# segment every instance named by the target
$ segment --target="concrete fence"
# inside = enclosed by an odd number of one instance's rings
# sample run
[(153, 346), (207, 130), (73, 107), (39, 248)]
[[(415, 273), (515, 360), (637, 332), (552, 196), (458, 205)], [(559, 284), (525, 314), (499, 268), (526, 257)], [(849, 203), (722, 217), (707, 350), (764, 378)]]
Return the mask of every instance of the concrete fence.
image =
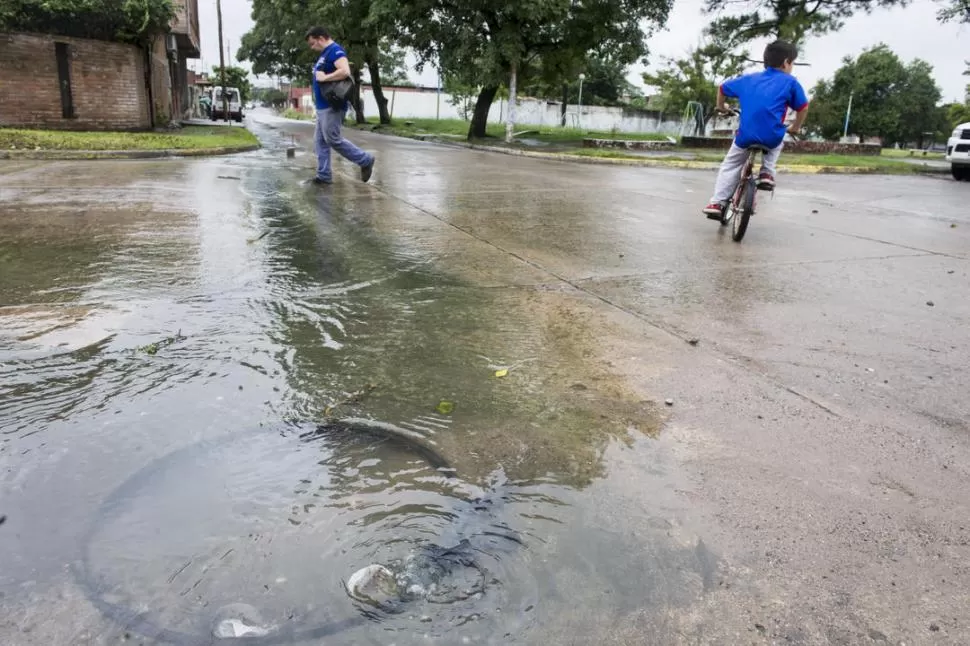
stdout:
[[(593, 131), (635, 133), (652, 132), (676, 135), (680, 133), (681, 119), (676, 115), (667, 115), (653, 111), (640, 111), (617, 107), (585, 106), (567, 105), (567, 126)], [(466, 112), (462, 110), (458, 100), (446, 93), (424, 88), (385, 88), (384, 92), (393, 119), (465, 119), (471, 117), (471, 108)], [(562, 103), (531, 99), (523, 99), (516, 102), (515, 123), (519, 126), (556, 127), (561, 125)], [(489, 113), (489, 123), (503, 123), (507, 117), (509, 106), (507, 101), (501, 99), (494, 102)], [(370, 87), (362, 87), (365, 114), (370, 117), (378, 114), (377, 104)], [(313, 111), (312, 97), (306, 95), (302, 100), (302, 109), (307, 112)]]

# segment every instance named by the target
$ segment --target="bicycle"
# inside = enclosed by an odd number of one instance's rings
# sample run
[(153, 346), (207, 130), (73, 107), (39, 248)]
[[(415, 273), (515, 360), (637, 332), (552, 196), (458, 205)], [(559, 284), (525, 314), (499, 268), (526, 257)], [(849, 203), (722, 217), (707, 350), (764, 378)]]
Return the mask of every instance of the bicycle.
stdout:
[[(743, 167), (737, 184), (730, 200), (722, 206), (720, 217), (709, 214), (709, 219), (718, 219), (723, 227), (732, 222), (732, 239), (738, 243), (742, 240), (749, 224), (750, 217), (754, 214), (756, 206), (756, 196), (759, 189), (757, 179), (754, 172), (755, 165), (758, 161), (758, 155), (766, 155), (770, 149), (760, 145), (753, 145), (748, 148), (748, 157)], [(736, 116), (740, 116), (740, 109), (729, 109), (725, 114)], [(774, 187), (760, 190), (767, 190), (774, 191)], [(796, 135), (789, 133), (793, 140)]]

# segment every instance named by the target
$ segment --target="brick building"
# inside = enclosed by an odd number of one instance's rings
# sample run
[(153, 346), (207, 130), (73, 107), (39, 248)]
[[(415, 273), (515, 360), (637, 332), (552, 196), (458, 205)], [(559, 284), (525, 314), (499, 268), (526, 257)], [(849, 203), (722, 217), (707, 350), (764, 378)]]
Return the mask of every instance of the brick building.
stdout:
[(136, 130), (162, 126), (181, 119), (188, 109), (190, 100), (186, 59), (200, 56), (197, 0), (176, 0), (177, 14), (167, 34), (159, 34), (147, 48), (122, 43), (31, 33), (0, 33), (0, 126), (87, 130)]

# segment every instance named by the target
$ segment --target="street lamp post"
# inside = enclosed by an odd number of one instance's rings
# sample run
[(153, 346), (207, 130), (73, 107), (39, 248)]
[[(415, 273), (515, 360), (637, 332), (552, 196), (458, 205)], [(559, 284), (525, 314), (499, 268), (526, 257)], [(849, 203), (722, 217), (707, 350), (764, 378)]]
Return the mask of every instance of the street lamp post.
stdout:
[(580, 129), (582, 129), (582, 100), (583, 84), (586, 77), (585, 73), (580, 73), (578, 79), (579, 77), (579, 86), (578, 109), (578, 124)]
[(850, 96), (849, 99), (845, 118), (843, 139), (848, 136), (848, 131), (853, 100), (854, 92), (850, 92)]

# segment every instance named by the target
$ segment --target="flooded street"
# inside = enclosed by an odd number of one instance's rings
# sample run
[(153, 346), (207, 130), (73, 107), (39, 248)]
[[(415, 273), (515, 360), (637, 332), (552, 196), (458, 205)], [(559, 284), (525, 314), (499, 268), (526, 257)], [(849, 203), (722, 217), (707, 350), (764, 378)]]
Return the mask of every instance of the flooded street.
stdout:
[[(372, 184), (364, 185), (341, 159), (333, 187), (312, 187), (311, 127), (257, 113), (250, 119), (265, 148), (233, 157), (194, 160), (0, 163), (0, 517), (0, 644), (520, 644), (968, 643), (970, 592), (970, 402), (967, 398), (970, 228), (965, 186), (936, 179), (786, 177), (739, 246), (698, 213), (714, 174), (552, 163), (348, 132), (379, 159)], [(294, 160), (284, 154), (291, 135), (304, 147)]]

